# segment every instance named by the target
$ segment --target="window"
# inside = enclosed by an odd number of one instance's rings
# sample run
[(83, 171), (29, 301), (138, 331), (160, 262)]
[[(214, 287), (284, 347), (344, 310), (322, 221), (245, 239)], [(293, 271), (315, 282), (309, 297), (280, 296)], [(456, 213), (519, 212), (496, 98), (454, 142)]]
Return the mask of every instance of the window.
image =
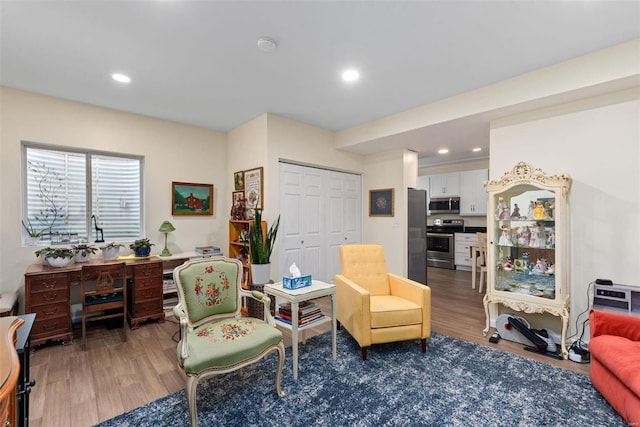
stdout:
[(135, 240), (142, 236), (143, 225), (142, 216), (142, 158), (102, 152), (80, 151), (23, 143), (23, 222), (26, 229), (32, 229), (32, 235), (39, 235), (40, 242), (63, 243), (76, 243), (84, 240), (92, 242), (99, 238), (97, 228), (101, 228), (104, 241)]

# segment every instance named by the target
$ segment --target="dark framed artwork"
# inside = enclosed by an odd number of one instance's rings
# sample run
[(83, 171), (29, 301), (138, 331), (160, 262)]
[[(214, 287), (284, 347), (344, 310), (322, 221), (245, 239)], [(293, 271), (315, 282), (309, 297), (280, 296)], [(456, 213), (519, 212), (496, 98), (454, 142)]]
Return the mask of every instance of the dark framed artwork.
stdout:
[(369, 216), (383, 216), (394, 217), (394, 188), (389, 188), (385, 189), (370, 190), (369, 195)]
[(263, 209), (263, 167), (256, 168), (244, 171), (244, 189), (246, 201), (246, 209)]
[(205, 184), (178, 182), (172, 182), (172, 216), (189, 215), (213, 215), (214, 197), (214, 186), (211, 184)]
[(235, 191), (243, 191), (244, 189), (244, 173), (243, 171), (239, 171), (234, 173), (234, 187)]
[(232, 205), (235, 205), (244, 199), (244, 191), (236, 191), (232, 192)]

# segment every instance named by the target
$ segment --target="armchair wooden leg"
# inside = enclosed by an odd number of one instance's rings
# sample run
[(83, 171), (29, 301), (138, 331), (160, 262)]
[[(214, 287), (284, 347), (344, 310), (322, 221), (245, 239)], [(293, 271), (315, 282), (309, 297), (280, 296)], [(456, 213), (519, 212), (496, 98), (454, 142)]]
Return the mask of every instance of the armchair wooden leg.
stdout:
[(421, 341), (422, 347), (422, 352), (425, 353), (426, 353), (427, 347), (427, 341), (426, 339), (422, 339)]
[(367, 353), (368, 347), (361, 347), (362, 358), (363, 360), (367, 360)]

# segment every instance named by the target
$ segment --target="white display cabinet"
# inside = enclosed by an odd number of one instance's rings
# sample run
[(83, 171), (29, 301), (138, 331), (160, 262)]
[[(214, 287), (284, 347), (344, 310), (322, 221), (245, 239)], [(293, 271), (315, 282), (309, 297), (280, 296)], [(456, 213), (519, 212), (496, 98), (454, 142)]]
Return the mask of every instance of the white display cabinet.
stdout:
[(517, 311), (528, 313), (550, 313), (562, 318), (561, 343), (562, 357), (567, 358), (566, 337), (569, 318), (569, 226), (568, 195), (572, 179), (567, 175), (550, 175), (521, 161), (512, 170), (505, 173), (500, 179), (487, 182), (488, 202), (487, 228), (488, 244), (488, 284), (484, 302), (486, 317), (485, 336), (495, 323), (500, 304)]

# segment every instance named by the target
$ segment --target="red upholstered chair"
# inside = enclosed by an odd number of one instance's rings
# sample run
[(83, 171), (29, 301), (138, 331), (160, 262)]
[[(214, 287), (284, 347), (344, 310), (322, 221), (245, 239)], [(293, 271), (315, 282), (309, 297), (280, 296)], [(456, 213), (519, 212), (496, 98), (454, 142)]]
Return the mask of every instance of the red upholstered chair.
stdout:
[(624, 419), (630, 425), (640, 425), (640, 317), (632, 316), (597, 310), (591, 310), (590, 315), (590, 334), (589, 349), (591, 353), (591, 364), (590, 375), (592, 384)]

